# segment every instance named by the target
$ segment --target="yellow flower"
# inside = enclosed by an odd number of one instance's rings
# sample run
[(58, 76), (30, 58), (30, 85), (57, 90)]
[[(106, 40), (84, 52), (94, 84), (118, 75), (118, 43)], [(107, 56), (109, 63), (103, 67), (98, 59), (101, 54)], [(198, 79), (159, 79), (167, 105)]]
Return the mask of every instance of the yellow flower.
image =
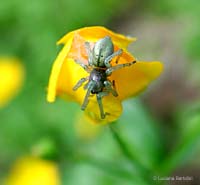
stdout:
[(13, 167), (10, 174), (7, 179), (5, 185), (60, 185), (60, 182), (57, 165), (53, 162), (45, 160), (35, 157), (23, 157), (16, 162)]
[(0, 108), (6, 105), (18, 92), (22, 85), (24, 77), (24, 69), (22, 65), (17, 59), (13, 58), (4, 57), (0, 57)]
[[(83, 88), (79, 88), (77, 91), (73, 91), (73, 88), (78, 81), (82, 78), (88, 76), (87, 72), (79, 65), (73, 60), (77, 59), (82, 60), (84, 64), (88, 64), (88, 58), (85, 46), (85, 41), (90, 42), (90, 45), (92, 45), (100, 39), (108, 35), (111, 38), (114, 45), (114, 51), (116, 51), (120, 48), (124, 50), (118, 61), (118, 64), (122, 64), (131, 62), (136, 60), (127, 50), (127, 46), (132, 42), (136, 40), (135, 38), (127, 37), (120, 34), (117, 34), (103, 27), (97, 26), (87, 27), (76, 30), (69, 33), (65, 35), (62, 39), (58, 41), (58, 44), (64, 44), (63, 48), (54, 62), (49, 81), (47, 101), (51, 102), (55, 101), (56, 96), (59, 96), (67, 98), (82, 104), (85, 96), (86, 92)], [(109, 113), (105, 119), (101, 119), (99, 112), (99, 108), (95, 97), (90, 97), (89, 102), (85, 111), (86, 115), (96, 123), (108, 123), (118, 119), (122, 112), (122, 107), (121, 103), (123, 100), (136, 95), (147, 87), (151, 81), (158, 77), (162, 71), (163, 67), (161, 63), (156, 61), (148, 62), (138, 61), (133, 65), (114, 71), (110, 77), (108, 77), (110, 81), (115, 81), (115, 85), (119, 96), (115, 98), (111, 93), (107, 96), (103, 97), (102, 101), (103, 103), (104, 112)], [(116, 56), (111, 62), (112, 67), (116, 65)]]

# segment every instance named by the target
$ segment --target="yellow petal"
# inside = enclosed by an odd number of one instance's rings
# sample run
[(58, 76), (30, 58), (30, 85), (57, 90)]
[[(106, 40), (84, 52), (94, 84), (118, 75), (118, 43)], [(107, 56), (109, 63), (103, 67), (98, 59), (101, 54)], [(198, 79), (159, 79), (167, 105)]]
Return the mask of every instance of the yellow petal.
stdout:
[(111, 37), (114, 44), (118, 46), (118, 47), (123, 49), (127, 48), (128, 45), (132, 42), (136, 41), (136, 38), (131, 37), (127, 37), (123, 35), (115, 33), (109, 30), (104, 27), (100, 26), (92, 26), (90, 27), (85, 27), (71, 32), (67, 34), (59, 40), (57, 44), (65, 44), (67, 43), (70, 36), (73, 33), (79, 34), (81, 36), (86, 40), (91, 42), (95, 42), (100, 39), (106, 36), (110, 36)]
[(138, 62), (129, 67), (126, 67), (116, 71), (112, 73), (111, 78), (111, 80), (115, 80), (116, 88), (119, 95), (119, 99), (123, 100), (124, 99), (133, 96), (135, 96), (142, 91), (148, 86), (150, 82), (159, 76), (163, 69), (163, 65), (159, 62), (158, 61), (150, 62), (146, 62), (138, 61)]
[(56, 164), (54, 162), (48, 161), (33, 157), (25, 157), (20, 159), (16, 162), (11, 170), (11, 172), (7, 179), (5, 184), (8, 185), (60, 185), (60, 181), (58, 172), (58, 168)]
[(79, 102), (77, 103), (82, 103), (83, 100), (85, 95), (85, 91), (83, 88), (79, 88), (77, 91), (73, 91), (73, 88), (80, 79), (85, 77), (89, 75), (88, 74), (81, 66), (77, 64), (71, 59), (66, 59), (68, 60), (65, 60), (62, 66), (58, 79), (57, 87), (56, 90), (58, 95), (66, 94), (73, 100)]
[(122, 107), (121, 102), (118, 97), (115, 97), (111, 94), (109, 94), (109, 95), (102, 98), (103, 105), (104, 111), (107, 115), (106, 115), (105, 119), (101, 119), (100, 115), (100, 111), (96, 100), (96, 97), (90, 100), (90, 101), (85, 111), (86, 115), (91, 119), (95, 121), (96, 124), (105, 124), (110, 123), (118, 119), (122, 112)]
[(24, 68), (20, 62), (16, 59), (12, 58), (8, 58), (4, 57), (5, 58), (0, 58), (0, 107), (2, 107), (6, 105), (18, 92), (21, 88), (24, 78)]
[[(85, 44), (86, 40), (84, 38), (77, 34), (74, 34), (74, 36), (72, 44), (67, 56), (69, 58), (73, 59), (77, 59), (83, 63), (87, 65), (88, 65), (88, 56), (86, 51)], [(93, 44), (94, 43), (90, 43), (91, 48)]]
[[(61, 68), (62, 70), (63, 62), (64, 62), (71, 47), (71, 45), (73, 38), (73, 34), (70, 34), (70, 37), (68, 37), (68, 40), (63, 48), (54, 62), (50, 76), (48, 88), (47, 101), (50, 102), (54, 102), (56, 97), (56, 93), (58, 78), (60, 74)], [(67, 74), (66, 75), (67, 77)]]

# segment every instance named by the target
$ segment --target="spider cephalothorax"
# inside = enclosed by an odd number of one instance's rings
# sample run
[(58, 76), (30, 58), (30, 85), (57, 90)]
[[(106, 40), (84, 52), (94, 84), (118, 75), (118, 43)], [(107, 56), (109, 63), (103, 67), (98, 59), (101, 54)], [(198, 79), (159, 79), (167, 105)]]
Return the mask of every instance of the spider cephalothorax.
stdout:
[(78, 60), (74, 61), (86, 70), (90, 75), (84, 78), (81, 78), (74, 87), (73, 90), (77, 90), (80, 86), (81, 87), (84, 82), (88, 81), (84, 87), (84, 89), (87, 89), (87, 92), (85, 96), (84, 101), (81, 107), (82, 110), (85, 110), (89, 102), (89, 98), (90, 94), (96, 94), (97, 100), (97, 102), (99, 106), (101, 118), (104, 119), (107, 113), (104, 113), (104, 111), (102, 101), (102, 97), (106, 96), (110, 93), (117, 98), (118, 94), (115, 88), (114, 81), (112, 83), (107, 77), (111, 75), (113, 71), (120, 69), (124, 67), (129, 66), (135, 63), (136, 61), (131, 62), (123, 64), (119, 64), (112, 67), (110, 63), (113, 58), (122, 54), (122, 49), (120, 49), (114, 52), (114, 46), (110, 37), (108, 36), (107, 36), (97, 41), (94, 46), (92, 50), (89, 42), (85, 42), (85, 45), (88, 57), (88, 65), (86, 65), (82, 62)]

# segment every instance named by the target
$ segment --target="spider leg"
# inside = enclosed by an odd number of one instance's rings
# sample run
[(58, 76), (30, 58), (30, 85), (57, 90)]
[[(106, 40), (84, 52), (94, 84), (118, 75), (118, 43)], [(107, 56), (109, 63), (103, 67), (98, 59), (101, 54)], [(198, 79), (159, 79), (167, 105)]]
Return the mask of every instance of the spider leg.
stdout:
[(96, 94), (97, 100), (99, 107), (101, 118), (102, 119), (104, 119), (106, 115), (106, 113), (104, 113), (104, 111), (102, 101), (102, 97), (105, 96), (106, 96), (110, 93), (108, 92), (98, 92), (100, 93)]
[(88, 88), (87, 92), (84, 99), (83, 103), (81, 107), (82, 110), (85, 110), (89, 102), (89, 99), (88, 99), (90, 95), (91, 91), (93, 88), (95, 84), (95, 82), (94, 81), (90, 81), (87, 88)]
[(116, 59), (115, 63), (118, 64), (118, 63), (120, 56), (120, 54)]
[(115, 56), (118, 56), (122, 54), (123, 50), (121, 49), (118, 50), (109, 56), (105, 59), (104, 63), (106, 67), (111, 67), (110, 62)]
[(81, 78), (73, 88), (73, 91), (75, 91), (80, 87), (81, 87), (82, 84), (89, 79), (89, 75), (88, 77), (82, 78)]
[(81, 61), (77, 59), (73, 60), (82, 67), (86, 72), (90, 73), (91, 70), (89, 69), (88, 65), (86, 65)]
[(117, 91), (112, 87), (113, 85), (110, 81), (106, 80), (108, 81), (104, 81), (105, 88), (110, 92), (111, 92), (113, 96), (117, 97), (118, 95)]
[(89, 82), (84, 85), (84, 90), (86, 90), (88, 88)]
[(108, 68), (105, 72), (107, 76), (111, 75), (113, 71), (119, 70), (119, 69), (130, 66), (136, 63), (136, 61), (133, 61), (133, 62), (122, 64), (121, 64)]
[(85, 42), (85, 46), (88, 58), (89, 67), (90, 66), (92, 66), (93, 65), (92, 60), (92, 51), (90, 45), (90, 43), (89, 42)]

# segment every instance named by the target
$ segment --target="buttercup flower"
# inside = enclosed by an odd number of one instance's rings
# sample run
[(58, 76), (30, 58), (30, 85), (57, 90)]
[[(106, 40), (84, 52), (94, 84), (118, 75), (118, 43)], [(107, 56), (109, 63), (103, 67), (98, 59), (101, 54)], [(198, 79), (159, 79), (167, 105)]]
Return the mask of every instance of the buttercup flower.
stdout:
[[(114, 51), (121, 49), (123, 50), (122, 54), (113, 58), (110, 63), (113, 66), (121, 64), (130, 63), (136, 60), (127, 50), (127, 46), (137, 39), (130, 37), (126, 37), (120, 34), (115, 33), (103, 27), (97, 26), (92, 27), (87, 27), (76, 30), (69, 33), (59, 40), (57, 44), (64, 44), (63, 48), (54, 62), (49, 81), (47, 100), (49, 102), (54, 102), (57, 95), (77, 102), (81, 105), (83, 103), (86, 93), (83, 87), (80, 87), (77, 91), (73, 91), (73, 88), (80, 79), (89, 75), (80, 65), (74, 61), (78, 59), (88, 66), (88, 60), (87, 51), (85, 46), (85, 42), (89, 42), (91, 47), (100, 39), (109, 36), (112, 40), (114, 47)], [(122, 112), (122, 107), (121, 102), (125, 99), (135, 96), (146, 88), (150, 82), (159, 76), (162, 71), (163, 67), (161, 63), (157, 61), (148, 62), (138, 61), (136, 63), (128, 67), (122, 68), (113, 72), (108, 78), (111, 82), (115, 81), (115, 86), (118, 96), (116, 97), (110, 93), (102, 98), (102, 101), (104, 112), (108, 113), (104, 119), (101, 119), (99, 111), (99, 107), (95, 96), (89, 97), (89, 102), (85, 110), (85, 114), (96, 123), (108, 123), (118, 119)], [(118, 58), (118, 64), (115, 63)]]
[(23, 82), (24, 76), (24, 69), (22, 65), (18, 60), (14, 58), (4, 57), (0, 57), (0, 108), (6, 105), (17, 93), (21, 87)]
[(60, 185), (60, 180), (58, 170), (56, 163), (38, 158), (36, 157), (27, 156), (20, 159), (16, 162), (11, 170), (10, 174), (6, 180), (5, 185)]

